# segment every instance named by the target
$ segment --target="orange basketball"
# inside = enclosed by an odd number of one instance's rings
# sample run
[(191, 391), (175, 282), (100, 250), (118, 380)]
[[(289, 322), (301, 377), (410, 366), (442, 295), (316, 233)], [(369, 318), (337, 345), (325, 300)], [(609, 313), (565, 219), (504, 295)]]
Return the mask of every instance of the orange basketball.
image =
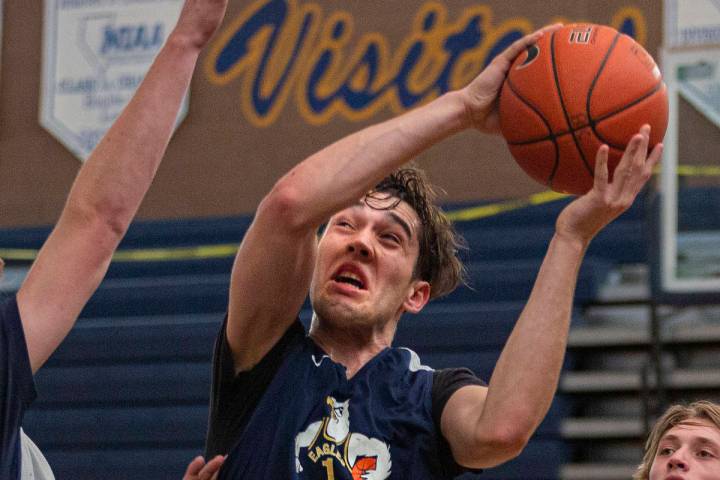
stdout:
[(587, 192), (593, 185), (594, 167), (597, 150), (604, 143), (610, 147), (608, 165), (611, 177), (629, 140), (645, 122), (651, 125), (650, 147), (661, 141), (665, 133), (668, 120), (667, 90), (655, 61), (636, 41), (610, 27), (591, 24), (571, 24), (545, 36), (514, 60), (501, 92), (499, 109), (501, 130), (514, 157), (528, 175), (558, 192), (580, 194)]

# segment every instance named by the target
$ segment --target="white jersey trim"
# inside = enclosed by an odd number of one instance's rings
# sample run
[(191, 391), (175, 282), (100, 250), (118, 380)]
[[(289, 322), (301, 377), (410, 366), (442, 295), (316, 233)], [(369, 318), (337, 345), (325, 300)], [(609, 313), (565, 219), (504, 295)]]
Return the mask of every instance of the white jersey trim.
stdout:
[(422, 364), (420, 359), (416, 352), (408, 348), (404, 347), (400, 347), (400, 349), (405, 350), (410, 353), (410, 359), (408, 367), (411, 372), (415, 372), (423, 370), (426, 371), (434, 371), (434, 369), (428, 366)]
[(28, 437), (21, 428), (20, 432), (21, 450), (21, 471), (20, 480), (56, 480), (48, 463), (39, 449), (29, 437)]

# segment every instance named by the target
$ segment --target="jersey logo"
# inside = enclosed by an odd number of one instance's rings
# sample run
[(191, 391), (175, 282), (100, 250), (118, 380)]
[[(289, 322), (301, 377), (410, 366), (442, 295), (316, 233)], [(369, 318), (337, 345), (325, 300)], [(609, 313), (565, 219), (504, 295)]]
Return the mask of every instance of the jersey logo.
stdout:
[(311, 356), (313, 362), (316, 367), (320, 367), (324, 359), (328, 359), (331, 358), (327, 355), (322, 355), (318, 361), (313, 353)]
[[(392, 464), (388, 445), (378, 439), (370, 438), (362, 434), (350, 432), (349, 400), (341, 402), (328, 395), (326, 402), (328, 413), (319, 421), (313, 423), (305, 430), (296, 436), (295, 445), (296, 473), (301, 473), (311, 466), (321, 466), (320, 471), (325, 471), (327, 480), (338, 478), (347, 478), (349, 474), (353, 480), (385, 480), (390, 476)], [(336, 467), (345, 470), (347, 474), (341, 475), (335, 471)]]

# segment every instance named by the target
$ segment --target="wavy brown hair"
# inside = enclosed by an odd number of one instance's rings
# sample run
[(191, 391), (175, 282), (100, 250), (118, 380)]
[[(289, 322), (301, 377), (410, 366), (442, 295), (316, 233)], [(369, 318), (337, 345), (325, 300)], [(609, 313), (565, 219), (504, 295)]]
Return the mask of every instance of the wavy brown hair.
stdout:
[(702, 400), (685, 405), (677, 405), (671, 406), (655, 424), (652, 429), (646, 442), (644, 457), (636, 472), (633, 476), (633, 480), (648, 480), (650, 471), (654, 460), (656, 456), (659, 443), (666, 432), (676, 426), (689, 420), (696, 419), (706, 420), (714, 424), (720, 431), (720, 405), (714, 403), (709, 401)]
[(418, 215), (422, 227), (419, 236), (419, 254), (414, 273), (415, 277), (428, 282), (431, 286), (430, 299), (450, 294), (460, 283), (465, 282), (466, 274), (464, 266), (459, 257), (459, 251), (466, 249), (464, 240), (455, 230), (452, 224), (441, 209), (436, 203), (437, 193), (422, 170), (412, 165), (397, 170), (378, 183), (365, 197), (364, 201), (369, 207), (382, 210), (394, 208), (401, 201), (408, 203)]

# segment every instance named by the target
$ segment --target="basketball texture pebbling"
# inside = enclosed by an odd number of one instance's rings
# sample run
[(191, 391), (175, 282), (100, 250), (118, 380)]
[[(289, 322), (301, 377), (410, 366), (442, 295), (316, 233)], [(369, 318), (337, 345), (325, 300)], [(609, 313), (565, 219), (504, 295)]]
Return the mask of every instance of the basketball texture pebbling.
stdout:
[(512, 154), (522, 169), (532, 178), (558, 192), (582, 195), (592, 188), (596, 153), (601, 144), (609, 145), (608, 167), (611, 176), (621, 158), (626, 145), (643, 124), (651, 125), (650, 148), (663, 140), (668, 121), (667, 90), (658, 67), (650, 54), (632, 38), (610, 27), (592, 24), (571, 24), (544, 36), (515, 59), (503, 85), (499, 102), (500, 128)]

